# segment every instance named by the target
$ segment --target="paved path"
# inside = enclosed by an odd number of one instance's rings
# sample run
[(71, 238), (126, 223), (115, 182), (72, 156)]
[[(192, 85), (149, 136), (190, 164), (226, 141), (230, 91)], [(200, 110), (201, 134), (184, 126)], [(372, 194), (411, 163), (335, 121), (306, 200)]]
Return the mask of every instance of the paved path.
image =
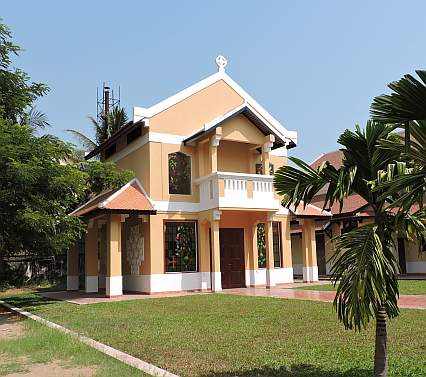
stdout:
[(111, 302), (137, 300), (155, 298), (173, 297), (200, 294), (204, 294), (204, 292), (168, 292), (151, 294), (135, 293), (126, 293), (120, 296), (106, 297), (104, 293), (87, 293), (80, 291), (58, 291), (56, 292), (39, 292), (40, 295), (46, 298), (56, 300), (66, 301), (70, 303), (82, 305), (87, 304), (93, 304), (107, 302)]
[[(333, 302), (335, 295), (335, 291), (320, 291), (308, 290), (288, 289), (288, 287), (282, 286), (271, 288), (240, 288), (223, 290), (222, 293), (229, 294), (234, 294), (248, 296), (271, 297), (293, 299), (329, 302)], [(399, 308), (420, 309), (426, 309), (426, 295), (401, 295), (398, 301)]]

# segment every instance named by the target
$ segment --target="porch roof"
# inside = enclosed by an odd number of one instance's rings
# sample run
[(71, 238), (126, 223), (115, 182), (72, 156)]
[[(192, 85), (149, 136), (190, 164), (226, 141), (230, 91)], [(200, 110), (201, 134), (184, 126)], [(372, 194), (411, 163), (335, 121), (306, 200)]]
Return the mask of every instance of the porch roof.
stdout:
[(331, 218), (332, 214), (328, 211), (322, 209), (314, 205), (310, 204), (306, 204), (306, 207), (303, 201), (301, 201), (298, 207), (290, 206), (289, 210), (297, 217), (295, 218)]
[(291, 139), (282, 135), (272, 128), (270, 124), (247, 103), (245, 103), (240, 106), (221, 116), (205, 124), (204, 127), (188, 137), (183, 141), (185, 145), (193, 145), (201, 139), (210, 134), (218, 127), (222, 125), (225, 122), (241, 114), (243, 115), (261, 131), (264, 135), (273, 134), (275, 137), (275, 141), (272, 149), (280, 148), (284, 146), (288, 149), (292, 148), (296, 146), (295, 142)]
[(80, 216), (91, 217), (98, 214), (103, 213), (130, 214), (156, 214), (151, 201), (140, 182), (136, 177), (125, 185), (118, 189), (114, 189), (106, 191), (94, 197), (71, 213), (72, 216)]

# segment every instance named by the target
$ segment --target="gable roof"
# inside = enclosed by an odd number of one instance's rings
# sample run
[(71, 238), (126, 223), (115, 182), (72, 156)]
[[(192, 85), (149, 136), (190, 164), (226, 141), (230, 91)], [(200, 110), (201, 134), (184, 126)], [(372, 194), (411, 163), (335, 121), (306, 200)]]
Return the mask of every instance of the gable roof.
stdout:
[(259, 113), (276, 133), (284, 140), (293, 141), (292, 146), (297, 145), (297, 133), (294, 131), (289, 131), (278, 121), (226, 73), (224, 69), (219, 69), (219, 71), (177, 93), (158, 103), (148, 108), (134, 107), (133, 121), (136, 122), (142, 119), (150, 118), (169, 108), (196, 93), (221, 80), (228, 84), (231, 88), (243, 98), (246, 104)]
[(184, 145), (190, 145), (202, 138), (227, 121), (239, 115), (243, 115), (261, 131), (265, 135), (272, 133), (275, 137), (275, 141), (273, 147), (273, 149), (285, 146), (289, 149), (297, 145), (291, 140), (286, 142), (275, 130), (271, 128), (265, 119), (254, 109), (247, 103), (242, 104), (229, 112), (218, 117), (209, 122), (205, 123), (203, 128), (193, 134), (184, 140)]
[(155, 214), (156, 212), (153, 207), (152, 203), (138, 179), (135, 178), (119, 189), (114, 189), (106, 191), (96, 196), (72, 212), (70, 215), (79, 217), (80, 216), (87, 216), (104, 212), (109, 213), (124, 213), (147, 214)]

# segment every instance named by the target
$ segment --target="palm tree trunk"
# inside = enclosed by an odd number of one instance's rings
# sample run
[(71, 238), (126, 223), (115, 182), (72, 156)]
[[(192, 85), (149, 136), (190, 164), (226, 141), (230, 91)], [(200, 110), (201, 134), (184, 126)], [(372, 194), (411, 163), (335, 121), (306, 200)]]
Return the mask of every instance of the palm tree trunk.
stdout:
[(375, 377), (387, 377), (387, 330), (386, 313), (385, 308), (382, 306), (380, 306), (376, 316), (376, 330), (375, 349), (374, 372)]

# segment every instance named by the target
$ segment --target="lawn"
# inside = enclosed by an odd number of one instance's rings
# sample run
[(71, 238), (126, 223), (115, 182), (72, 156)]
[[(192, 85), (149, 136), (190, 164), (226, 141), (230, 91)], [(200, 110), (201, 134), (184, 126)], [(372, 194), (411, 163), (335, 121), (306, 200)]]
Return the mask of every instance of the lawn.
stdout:
[[(372, 374), (374, 347), (374, 326), (361, 333), (344, 330), (337, 320), (330, 303), (255, 297), (248, 297), (214, 294), (87, 305), (76, 305), (59, 302), (40, 300), (35, 294), (27, 293), (7, 299), (53, 321), (64, 325), (133, 355), (183, 376), (224, 376), (345, 377), (366, 377)], [(416, 310), (401, 310), (400, 318), (390, 321), (389, 332), (389, 376), (409, 377), (426, 375), (426, 311)]]
[[(101, 353), (85, 345), (72, 337), (28, 319), (12, 322), (11, 328), (19, 328), (19, 333), (12, 337), (0, 336), (0, 377), (11, 373), (28, 372), (36, 374), (36, 371), (45, 370), (42, 374), (52, 376), (62, 371), (67, 375), (85, 375), (96, 376), (115, 376), (119, 377), (132, 376), (142, 376), (139, 371)], [(2, 316), (5, 316), (4, 311), (0, 309)]]
[[(426, 280), (399, 280), (399, 291), (401, 295), (426, 295)], [(337, 289), (337, 285), (336, 287), (331, 284), (324, 284), (320, 285), (313, 285), (302, 287), (293, 288), (296, 289), (309, 290), (324, 291), (333, 291)]]

